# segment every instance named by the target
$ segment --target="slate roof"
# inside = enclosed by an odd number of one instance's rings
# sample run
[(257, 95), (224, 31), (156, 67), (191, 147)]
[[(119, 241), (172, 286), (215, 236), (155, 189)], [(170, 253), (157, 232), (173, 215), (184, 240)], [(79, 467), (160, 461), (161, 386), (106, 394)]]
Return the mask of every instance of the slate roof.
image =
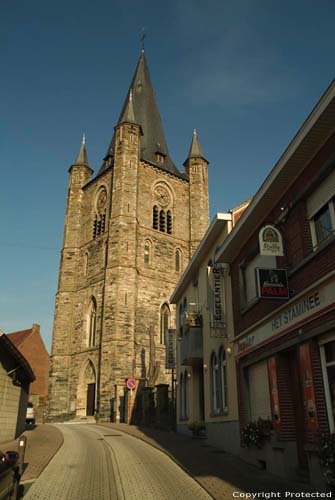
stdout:
[[(156, 101), (155, 93), (153, 89), (144, 50), (142, 49), (139, 60), (122, 109), (118, 122), (118, 124), (124, 122), (126, 118), (134, 118), (136, 123), (142, 127), (141, 146), (140, 159), (180, 177), (184, 177), (177, 168), (170, 157), (167, 146), (160, 115)], [(107, 152), (107, 157), (113, 154), (114, 147), (115, 133)], [(164, 157), (164, 161), (163, 165), (157, 162), (156, 157), (156, 152), (160, 152)], [(99, 176), (108, 166), (105, 161), (98, 173)], [(133, 119), (129, 122), (135, 122)], [(131, 110), (128, 105), (131, 105)]]
[(184, 161), (184, 165), (186, 165), (188, 159), (191, 158), (201, 158), (205, 160), (208, 164), (208, 162), (203, 155), (199, 140), (197, 134), (196, 130), (194, 130), (190, 148), (188, 156), (185, 162)]
[(86, 166), (90, 168), (88, 160), (88, 158), (85, 143), (85, 136), (83, 136), (83, 140), (78, 154), (76, 159), (72, 166)]

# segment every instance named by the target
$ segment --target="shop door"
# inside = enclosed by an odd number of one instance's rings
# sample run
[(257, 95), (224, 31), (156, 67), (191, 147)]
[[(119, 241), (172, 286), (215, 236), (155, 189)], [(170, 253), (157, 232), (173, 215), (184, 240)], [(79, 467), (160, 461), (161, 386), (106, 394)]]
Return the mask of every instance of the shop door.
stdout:
[(89, 416), (94, 416), (95, 404), (95, 383), (89, 383), (87, 386), (87, 396), (86, 415)]
[(307, 456), (304, 450), (304, 411), (303, 403), (302, 384), (299, 371), (299, 361), (296, 348), (289, 352), (289, 363), (292, 393), (294, 405), (294, 411), (296, 430), (297, 456), (298, 455), (299, 466), (303, 469), (307, 469), (308, 465)]

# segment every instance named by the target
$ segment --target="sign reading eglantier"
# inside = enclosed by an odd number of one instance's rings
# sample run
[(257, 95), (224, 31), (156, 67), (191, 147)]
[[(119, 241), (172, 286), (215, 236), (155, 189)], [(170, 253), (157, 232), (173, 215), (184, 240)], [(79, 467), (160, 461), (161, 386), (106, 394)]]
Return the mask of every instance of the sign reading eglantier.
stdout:
[(271, 225), (267, 225), (261, 229), (259, 233), (259, 241), (260, 253), (261, 255), (276, 256), (284, 256), (282, 237), (280, 231), (275, 227)]
[(168, 329), (166, 335), (166, 368), (174, 369), (176, 364), (175, 360), (176, 344), (176, 330), (174, 329)]

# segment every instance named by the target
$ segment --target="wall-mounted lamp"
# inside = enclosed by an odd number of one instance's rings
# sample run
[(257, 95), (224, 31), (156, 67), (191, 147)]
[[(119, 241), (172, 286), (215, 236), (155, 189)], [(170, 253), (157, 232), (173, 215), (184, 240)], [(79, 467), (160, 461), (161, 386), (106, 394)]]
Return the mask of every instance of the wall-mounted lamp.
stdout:
[(187, 378), (190, 379), (191, 377), (191, 373), (187, 372)]
[(208, 365), (205, 363), (203, 364), (203, 368), (206, 372), (208, 368)]
[(227, 347), (226, 352), (229, 354), (233, 353), (232, 352), (232, 348), (231, 347)]

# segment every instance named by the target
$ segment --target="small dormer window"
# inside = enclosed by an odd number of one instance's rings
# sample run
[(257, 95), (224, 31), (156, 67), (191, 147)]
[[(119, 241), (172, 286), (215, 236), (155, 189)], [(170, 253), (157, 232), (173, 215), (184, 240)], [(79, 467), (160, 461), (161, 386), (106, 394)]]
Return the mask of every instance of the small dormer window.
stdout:
[(163, 164), (164, 162), (164, 155), (160, 154), (162, 153), (157, 152), (156, 155), (156, 160), (159, 164)]

